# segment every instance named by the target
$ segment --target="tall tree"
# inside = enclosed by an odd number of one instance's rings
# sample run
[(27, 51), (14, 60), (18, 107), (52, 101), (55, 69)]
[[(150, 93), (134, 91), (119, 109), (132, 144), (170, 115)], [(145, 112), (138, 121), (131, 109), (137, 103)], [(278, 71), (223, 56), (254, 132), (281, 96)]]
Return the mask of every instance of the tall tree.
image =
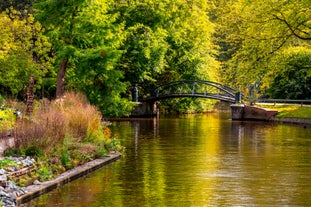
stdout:
[(0, 14), (0, 87), (6, 90), (10, 94), (15, 96), (19, 93), (22, 97), (26, 94), (30, 76), (33, 75), (36, 82), (35, 86), (37, 89), (41, 87), (45, 75), (51, 71), (51, 64), (53, 63), (53, 59), (49, 55), (51, 48), (51, 44), (46, 36), (42, 34), (43, 30), (40, 23), (34, 21), (33, 15), (27, 14), (22, 20), (20, 12), (13, 10), (8, 10)]
[(224, 35), (219, 35), (218, 41), (222, 47), (222, 52), (227, 59), (223, 60), (224, 66), (222, 73), (225, 81), (230, 82), (243, 89), (248, 85), (257, 81), (262, 82), (265, 78), (268, 71), (272, 68), (270, 62), (272, 58), (280, 53), (285, 49), (292, 46), (303, 45), (309, 48), (311, 33), (311, 17), (310, 13), (311, 5), (310, 1), (305, 0), (293, 1), (295, 0), (269, 1), (262, 0), (258, 1), (239, 0), (237, 1), (223, 1), (224, 8), (218, 8), (218, 22), (220, 30)]
[(207, 13), (209, 7), (206, 1), (202, 0), (193, 0), (189, 1), (183, 0), (155, 0), (129, 1), (117, 0), (112, 11), (120, 13), (118, 20), (120, 22), (124, 22), (128, 33), (126, 41), (123, 47), (125, 51), (119, 64), (119, 69), (123, 71), (126, 79), (133, 83), (138, 83), (142, 85), (142, 89), (147, 88), (151, 85), (158, 84), (181, 79), (211, 79), (211, 74), (215, 77), (215, 72), (218, 66), (213, 56), (214, 54), (213, 45), (211, 42), (211, 35), (213, 31), (213, 25), (209, 20)]
[[(74, 89), (80, 89), (86, 93), (93, 103), (99, 104), (103, 112), (105, 106), (117, 105), (114, 110), (122, 110), (128, 113), (131, 108), (127, 100), (121, 97), (121, 93), (126, 90), (127, 84), (119, 82), (123, 74), (113, 70), (122, 52), (119, 49), (124, 39), (126, 32), (124, 32), (122, 23), (115, 23), (118, 14), (112, 14), (108, 13), (108, 9), (113, 1), (105, 1), (95, 0), (91, 2), (84, 0), (75, 1), (71, 0), (43, 0), (34, 5), (36, 16), (45, 27), (48, 35), (51, 39), (53, 43), (57, 59), (58, 68), (58, 79), (56, 96), (60, 98), (63, 94), (66, 79), (66, 87)], [(111, 85), (119, 86), (114, 89)]]

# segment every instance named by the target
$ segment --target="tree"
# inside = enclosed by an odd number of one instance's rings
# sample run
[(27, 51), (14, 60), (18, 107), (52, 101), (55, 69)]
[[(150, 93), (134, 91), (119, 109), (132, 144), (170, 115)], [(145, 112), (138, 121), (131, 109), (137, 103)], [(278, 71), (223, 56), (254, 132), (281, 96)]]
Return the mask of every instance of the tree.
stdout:
[(148, 94), (151, 87), (176, 80), (187, 79), (196, 79), (215, 80), (218, 64), (214, 57), (215, 51), (211, 42), (211, 35), (213, 31), (213, 25), (209, 20), (207, 13), (209, 8), (207, 2), (202, 0), (193, 0), (189, 1), (181, 0), (160, 0), (126, 1), (120, 0), (115, 2), (112, 12), (119, 13), (118, 22), (124, 22), (127, 33), (125, 44), (123, 46), (124, 52), (118, 65), (118, 69), (124, 72), (125, 79), (129, 81), (133, 84), (137, 83), (141, 86), (140, 90), (144, 90)]
[(34, 1), (34, 0), (0, 0), (0, 10), (1, 12), (5, 11), (10, 8), (12, 8), (17, 11), (21, 12), (22, 15), (26, 15), (27, 17), (27, 14), (32, 13), (32, 5)]
[(217, 21), (220, 26), (222, 33), (227, 35), (218, 35), (225, 40), (218, 39), (218, 43), (224, 43), (221, 45), (223, 57), (227, 57), (223, 61), (223, 65), (222, 76), (224, 81), (242, 89), (244, 89), (248, 84), (264, 80), (266, 76), (271, 68), (271, 58), (275, 57), (278, 53), (287, 48), (293, 46), (305, 45), (306, 47), (310, 46), (309, 42), (311, 33), (310, 27), (311, 23), (311, 18), (310, 11), (311, 5), (310, 1), (304, 0), (295, 1), (291, 0), (283, 1), (257, 1), (240, 0), (236, 1), (231, 1), (224, 3), (227, 6), (225, 10), (218, 8), (217, 13)]
[[(121, 111), (126, 114), (130, 111), (131, 105), (128, 101), (128, 97), (122, 98), (121, 95), (126, 90), (127, 82), (121, 83), (120, 79), (123, 75), (115, 70), (115, 66), (122, 52), (119, 49), (124, 39), (126, 33), (123, 29), (123, 23), (115, 23), (118, 14), (107, 13), (112, 1), (94, 1), (90, 2), (85, 0), (76, 1), (50, 0), (43, 0), (34, 5), (36, 16), (45, 27), (48, 35), (51, 39), (55, 50), (58, 67), (58, 76), (56, 97), (62, 97), (66, 81), (66, 88), (79, 89), (86, 93), (93, 104), (99, 104), (103, 113), (105, 113), (103, 106), (119, 105), (114, 110), (119, 112), (113, 115), (121, 116)], [(111, 115), (110, 113), (105, 115)]]
[(51, 49), (51, 45), (47, 37), (42, 34), (43, 30), (40, 23), (34, 21), (33, 15), (27, 14), (22, 20), (20, 12), (11, 9), (1, 13), (0, 17), (0, 72), (1, 76), (0, 81), (0, 87), (10, 95), (16, 96), (18, 93), (22, 98), (26, 94), (30, 76), (33, 74), (36, 82), (36, 89), (40, 89), (44, 79), (50, 71), (53, 60), (49, 55)]
[(296, 47), (292, 48), (289, 48), (281, 53), (279, 53), (276, 57), (271, 60), (277, 64), (269, 71), (269, 78), (266, 82), (271, 84), (265, 86), (267, 89), (267, 93), (271, 98), (290, 99), (310, 99), (311, 95), (311, 50), (304, 47)]

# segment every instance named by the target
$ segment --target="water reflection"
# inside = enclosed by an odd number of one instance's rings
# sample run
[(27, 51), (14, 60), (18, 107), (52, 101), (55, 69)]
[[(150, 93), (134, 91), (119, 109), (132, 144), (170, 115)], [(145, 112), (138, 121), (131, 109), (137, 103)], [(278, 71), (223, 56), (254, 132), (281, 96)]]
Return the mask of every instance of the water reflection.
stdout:
[(311, 202), (311, 187), (309, 183), (311, 176), (311, 129), (294, 126), (281, 125), (262, 122), (246, 122), (230, 121), (228, 114), (211, 114), (207, 115), (189, 115), (176, 118), (147, 119), (130, 122), (114, 122), (112, 128), (114, 135), (122, 138), (123, 143), (127, 148), (125, 156), (121, 160), (31, 202), (27, 206), (171, 206), (309, 206)]

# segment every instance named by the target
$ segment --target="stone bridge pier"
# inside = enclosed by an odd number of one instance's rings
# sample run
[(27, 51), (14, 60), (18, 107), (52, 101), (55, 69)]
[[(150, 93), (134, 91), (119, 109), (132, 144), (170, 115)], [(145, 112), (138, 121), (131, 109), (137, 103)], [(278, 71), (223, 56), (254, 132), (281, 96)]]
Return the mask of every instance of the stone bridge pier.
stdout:
[(240, 104), (232, 104), (231, 107), (232, 116), (232, 120), (255, 120), (268, 121), (274, 118), (278, 111), (274, 110), (270, 110), (262, 108), (252, 106), (248, 105)]
[(153, 102), (135, 102), (136, 106), (134, 110), (132, 112), (130, 116), (133, 117), (157, 117), (159, 116), (159, 112), (158, 103), (157, 101)]

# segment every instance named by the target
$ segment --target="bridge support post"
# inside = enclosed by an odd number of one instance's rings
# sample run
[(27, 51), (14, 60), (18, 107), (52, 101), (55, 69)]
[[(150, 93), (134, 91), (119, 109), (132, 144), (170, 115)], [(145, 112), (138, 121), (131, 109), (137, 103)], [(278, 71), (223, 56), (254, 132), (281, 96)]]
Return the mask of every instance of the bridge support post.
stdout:
[(234, 104), (231, 105), (232, 120), (243, 120), (244, 116), (244, 105)]
[(138, 97), (139, 99), (138, 94), (138, 84), (134, 84), (132, 91), (132, 101), (134, 102), (138, 102)]
[(242, 100), (240, 91), (239, 91), (235, 93), (235, 103), (240, 103), (241, 101)]

